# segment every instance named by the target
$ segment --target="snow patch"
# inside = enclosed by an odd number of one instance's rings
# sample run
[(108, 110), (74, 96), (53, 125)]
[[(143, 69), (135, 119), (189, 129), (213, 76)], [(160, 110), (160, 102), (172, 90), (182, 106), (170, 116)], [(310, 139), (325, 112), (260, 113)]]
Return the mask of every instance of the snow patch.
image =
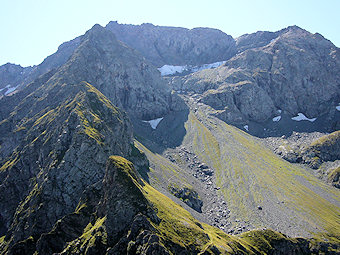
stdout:
[(15, 91), (17, 88), (18, 87), (11, 87), (11, 86), (9, 83), (7, 86), (1, 89), (0, 88), (0, 92), (4, 91), (2, 90), (6, 90), (4, 94), (6, 96), (11, 93)]
[(201, 71), (206, 69), (210, 69), (217, 68), (227, 62), (225, 61), (219, 61), (221, 62), (209, 63), (211, 64), (206, 64), (199, 66), (187, 66), (189, 65), (181, 66), (165, 65), (157, 69), (160, 71), (160, 72), (162, 76), (178, 74), (185, 72), (183, 71), (194, 72)]
[(282, 112), (282, 110), (280, 109), (276, 111), (281, 114)]
[(318, 118), (312, 118), (310, 119), (306, 117), (303, 113), (298, 113), (298, 115), (296, 116), (291, 118), (292, 120), (299, 121), (306, 120), (308, 121), (313, 122)]
[(340, 111), (340, 102), (338, 106), (336, 106), (336, 110)]
[(6, 96), (11, 93), (15, 91), (17, 87), (11, 87), (13, 88), (9, 88), (5, 93), (5, 97)]
[(169, 65), (165, 65), (160, 68), (157, 69), (161, 72), (161, 74), (162, 76), (171, 75), (178, 73), (182, 73), (182, 72), (187, 70), (188, 67), (186, 66), (175, 66)]
[(248, 125), (244, 125), (244, 129), (247, 131), (249, 131), (249, 126)]
[(162, 117), (160, 118), (155, 119), (148, 121), (142, 121), (148, 123), (149, 123), (152, 129), (156, 129), (158, 125), (160, 122), (161, 121), (162, 121), (164, 117)]
[(277, 116), (272, 119), (273, 122), (277, 122), (281, 120), (281, 116)]

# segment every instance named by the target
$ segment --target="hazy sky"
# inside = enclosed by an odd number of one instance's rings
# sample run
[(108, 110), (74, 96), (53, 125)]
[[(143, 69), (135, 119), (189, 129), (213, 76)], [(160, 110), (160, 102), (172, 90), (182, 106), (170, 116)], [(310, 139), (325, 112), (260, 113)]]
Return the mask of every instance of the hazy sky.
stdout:
[(283, 1), (275, 0), (191, 0), (151, 0), (147, 1), (137, 0), (36, 0), (0, 0), (0, 65), (9, 62), (24, 66), (40, 64), (45, 57), (55, 52), (60, 44), (84, 33), (94, 25), (98, 23), (104, 26), (112, 20), (127, 24), (152, 23), (156, 25), (178, 26), (190, 28), (197, 27), (208, 27), (217, 28), (234, 37), (260, 30), (275, 31), (279, 30), (290, 25), (297, 25), (313, 33), (318, 32), (333, 42), (336, 46), (340, 47), (340, 0), (287, 0)]

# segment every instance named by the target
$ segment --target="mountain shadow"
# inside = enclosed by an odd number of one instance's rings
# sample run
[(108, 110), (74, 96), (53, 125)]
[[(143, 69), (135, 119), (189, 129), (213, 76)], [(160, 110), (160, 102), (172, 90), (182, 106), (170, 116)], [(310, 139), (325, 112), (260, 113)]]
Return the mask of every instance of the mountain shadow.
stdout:
[(177, 111), (173, 111), (164, 116), (155, 129), (152, 128), (149, 122), (145, 121), (136, 120), (132, 120), (134, 130), (135, 138), (149, 149), (154, 153), (162, 154), (167, 148), (174, 148), (181, 145), (186, 134), (185, 124), (188, 119), (189, 112), (189, 108), (186, 106), (183, 110)]

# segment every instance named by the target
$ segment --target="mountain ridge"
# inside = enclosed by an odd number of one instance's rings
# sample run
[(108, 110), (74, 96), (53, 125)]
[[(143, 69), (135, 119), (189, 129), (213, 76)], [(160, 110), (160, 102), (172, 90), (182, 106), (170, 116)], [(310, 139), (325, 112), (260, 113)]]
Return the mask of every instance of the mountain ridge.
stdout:
[[(237, 42), (220, 31), (199, 28), (191, 30), (183, 29), (179, 38), (171, 34), (179, 28), (155, 27), (160, 31), (171, 30), (164, 39), (159, 56), (174, 56), (173, 61), (204, 61), (214, 59), (219, 50), (210, 52), (212, 44), (205, 39), (211, 32), (223, 37), (227, 43), (226, 53), (230, 58), (219, 67), (175, 77), (162, 77), (150, 57), (127, 43), (117, 40), (118, 36), (97, 24), (81, 36), (59, 47), (58, 53), (38, 69), (42, 74), (12, 93), (0, 98), (0, 193), (4, 200), (0, 200), (0, 254), (26, 253), (31, 254), (153, 254), (264, 254), (312, 254), (324, 252), (335, 255), (340, 250), (339, 223), (340, 201), (339, 190), (317, 178), (313, 170), (285, 161), (268, 149), (261, 140), (250, 134), (262, 133), (268, 128), (267, 136), (281, 134), (281, 129), (286, 132), (310, 125), (316, 128), (337, 129), (338, 104), (339, 49), (319, 35), (314, 35), (297, 27), (291, 27), (271, 34), (266, 32), (245, 36)], [(331, 160), (335, 166), (338, 157), (336, 153), (330, 158), (324, 156), (328, 151), (338, 147), (338, 133), (321, 138), (309, 147), (322, 160)], [(131, 26), (140, 32), (142, 28), (151, 31), (155, 25)], [(203, 56), (196, 50), (203, 39), (206, 46)], [(338, 182), (338, 172), (328, 173), (334, 182)], [(116, 29), (124, 27), (126, 33), (131, 27), (116, 24)], [(157, 40), (157, 35), (140, 41)], [(315, 119), (314, 113), (326, 114)], [(308, 95), (301, 95), (304, 88)], [(308, 98), (316, 101), (309, 104)]]

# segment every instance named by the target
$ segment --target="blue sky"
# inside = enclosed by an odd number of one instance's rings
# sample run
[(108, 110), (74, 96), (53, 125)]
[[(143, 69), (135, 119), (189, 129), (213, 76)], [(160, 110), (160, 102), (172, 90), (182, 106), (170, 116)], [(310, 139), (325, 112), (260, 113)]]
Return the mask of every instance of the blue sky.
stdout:
[(93, 1), (85, 0), (0, 0), (0, 33), (1, 37), (0, 50), (0, 65), (10, 62), (24, 66), (40, 64), (45, 57), (55, 52), (60, 44), (84, 33), (94, 25), (98, 23), (104, 26), (112, 20), (128, 24), (152, 23), (156, 25), (178, 26), (190, 28), (197, 27), (208, 27), (217, 28), (234, 37), (261, 30), (276, 31), (291, 25), (297, 25), (313, 33), (318, 32), (333, 42), (336, 46), (340, 47), (340, 0), (288, 0), (284, 1), (268, 0), (207, 0), (203, 1), (197, 0), (151, 0), (147, 1), (117, 0), (97, 0)]

